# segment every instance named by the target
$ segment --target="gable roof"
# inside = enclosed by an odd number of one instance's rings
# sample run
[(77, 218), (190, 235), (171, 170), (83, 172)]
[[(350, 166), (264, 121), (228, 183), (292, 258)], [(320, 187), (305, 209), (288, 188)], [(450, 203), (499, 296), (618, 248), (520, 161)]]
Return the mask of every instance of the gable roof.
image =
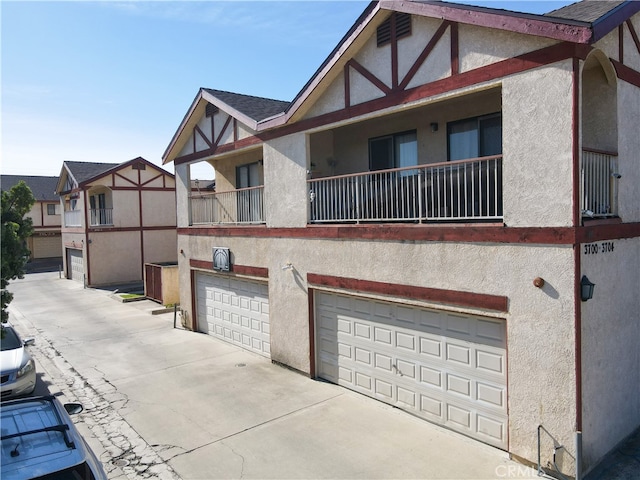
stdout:
[(1, 189), (5, 191), (11, 188), (22, 180), (31, 190), (37, 201), (45, 201), (49, 200), (54, 201), (59, 201), (59, 196), (55, 193), (58, 180), (58, 177), (46, 176), (33, 176), (11, 175), (0, 175), (0, 181)]
[(90, 162), (64, 161), (63, 165), (75, 181), (79, 185), (86, 181), (102, 174), (113, 168), (118, 166), (120, 164), (104, 163)]
[(137, 157), (133, 159), (119, 164), (111, 163), (84, 162), (70, 161), (64, 161), (60, 176), (57, 181), (56, 192), (63, 192), (64, 184), (63, 179), (67, 174), (74, 180), (78, 187), (82, 188), (87, 183), (99, 177), (101, 177), (113, 171), (115, 171), (134, 163), (143, 163), (169, 176), (174, 177), (174, 175), (148, 161), (142, 157)]
[(283, 112), (290, 102), (271, 99), (206, 88), (203, 88), (204, 91), (215, 97), (233, 109), (245, 115), (255, 121), (256, 123)]
[(188, 126), (194, 126), (197, 121), (196, 117), (203, 114), (205, 101), (217, 106), (258, 132), (281, 127), (300, 116), (306, 105), (316, 97), (317, 89), (335, 68), (340, 68), (348, 51), (362, 42), (361, 33), (393, 11), (471, 25), (554, 39), (558, 41), (590, 45), (596, 42), (633, 15), (640, 12), (640, 0), (583, 0), (543, 15), (524, 13), (500, 9), (467, 5), (439, 0), (381, 0), (370, 2), (356, 21), (313, 75), (291, 102), (266, 99), (205, 88), (201, 88), (162, 156), (164, 164), (170, 162), (178, 152), (178, 140)]

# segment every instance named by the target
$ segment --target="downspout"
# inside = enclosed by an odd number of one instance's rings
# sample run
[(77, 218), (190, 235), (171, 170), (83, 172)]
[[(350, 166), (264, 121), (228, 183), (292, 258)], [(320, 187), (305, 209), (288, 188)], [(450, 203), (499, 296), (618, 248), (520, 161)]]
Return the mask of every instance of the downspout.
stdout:
[[(575, 349), (575, 378), (576, 418), (575, 422), (576, 428), (576, 471), (575, 480), (581, 480), (582, 462), (582, 342), (581, 334), (582, 324), (580, 289), (581, 267), (580, 246), (577, 235), (574, 235), (574, 287), (575, 335), (574, 339)], [(576, 234), (581, 224), (581, 197), (580, 166), (581, 162), (580, 141), (580, 61), (579, 57), (573, 57), (573, 107), (572, 130), (573, 140), (572, 145), (573, 157), (573, 227)]]

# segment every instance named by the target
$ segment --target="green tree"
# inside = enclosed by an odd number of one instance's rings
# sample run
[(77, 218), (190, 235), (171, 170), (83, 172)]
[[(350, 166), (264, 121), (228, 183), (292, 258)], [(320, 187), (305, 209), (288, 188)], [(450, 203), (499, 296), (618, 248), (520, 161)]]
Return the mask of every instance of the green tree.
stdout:
[(32, 218), (24, 218), (36, 201), (31, 190), (22, 180), (8, 191), (1, 190), (1, 219), (2, 223), (0, 236), (1, 252), (1, 321), (5, 323), (8, 319), (7, 305), (12, 301), (13, 296), (7, 289), (10, 280), (24, 277), (26, 263), (30, 252), (27, 247), (26, 240), (33, 232)]

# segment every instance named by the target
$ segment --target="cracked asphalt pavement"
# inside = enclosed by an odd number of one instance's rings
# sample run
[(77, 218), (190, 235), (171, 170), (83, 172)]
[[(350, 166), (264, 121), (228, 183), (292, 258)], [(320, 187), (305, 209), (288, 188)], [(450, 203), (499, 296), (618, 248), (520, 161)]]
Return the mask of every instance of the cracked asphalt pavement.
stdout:
[(266, 359), (206, 335), (192, 332), (174, 326), (173, 313), (150, 314), (158, 305), (150, 301), (121, 303), (107, 290), (83, 289), (82, 285), (51, 272), (30, 274), (8, 285), (15, 298), (9, 306), (10, 320), (24, 336), (36, 337), (36, 345), (30, 348), (37, 362), (38, 385), (35, 393), (60, 395), (63, 401), (80, 401), (86, 409), (73, 420), (104, 465), (110, 479), (158, 478), (163, 479), (384, 479), (388, 478), (473, 479), (523, 478), (538, 478), (536, 470), (509, 460), (507, 453), (422, 421), (389, 406), (328, 383), (315, 381), (270, 362)]

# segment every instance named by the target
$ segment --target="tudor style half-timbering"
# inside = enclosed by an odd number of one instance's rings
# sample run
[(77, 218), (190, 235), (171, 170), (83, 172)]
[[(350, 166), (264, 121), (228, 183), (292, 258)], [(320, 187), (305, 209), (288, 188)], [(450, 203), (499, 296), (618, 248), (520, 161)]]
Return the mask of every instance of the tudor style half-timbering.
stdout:
[(39, 259), (59, 260), (61, 253), (61, 215), (58, 195), (55, 193), (58, 177), (40, 176), (2, 175), (0, 181), (2, 190), (7, 191), (19, 182), (23, 180), (31, 190), (36, 200), (27, 216), (32, 219), (34, 232), (27, 240), (27, 245), (30, 251), (30, 261), (37, 261), (26, 267), (36, 269)]
[(64, 271), (67, 278), (83, 282), (87, 287), (143, 281), (145, 263), (177, 262), (175, 180), (173, 175), (140, 157), (120, 164), (112, 164), (85, 162), (64, 162), (58, 181), (56, 192), (60, 195), (60, 207), (63, 211), (62, 239)]
[[(638, 352), (640, 297), (640, 41), (640, 2), (581, 2), (542, 16), (429, 1), (373, 2), (291, 103), (201, 88), (165, 152), (164, 161), (176, 165), (179, 263), (183, 320), (190, 328), (219, 337), (314, 377), (327, 379), (509, 452), (524, 461), (556, 466), (562, 474), (579, 476), (594, 468), (609, 450), (640, 426), (640, 359)], [(189, 165), (207, 161), (216, 171), (216, 192), (192, 191)]]

